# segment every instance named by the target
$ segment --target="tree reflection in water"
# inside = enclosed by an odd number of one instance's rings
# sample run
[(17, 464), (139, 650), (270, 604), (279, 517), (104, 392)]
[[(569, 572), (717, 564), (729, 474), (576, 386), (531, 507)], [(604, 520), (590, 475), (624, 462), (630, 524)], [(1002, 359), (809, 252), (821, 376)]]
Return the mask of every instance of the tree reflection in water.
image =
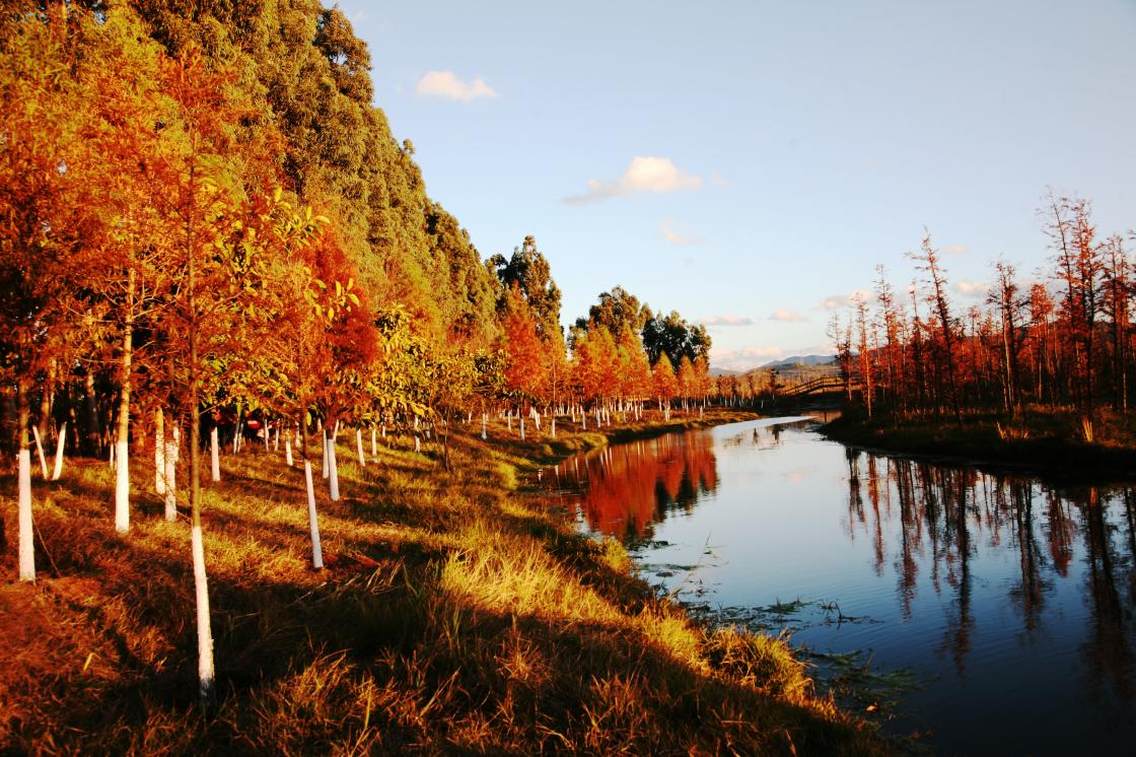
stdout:
[(684, 434), (674, 434), (607, 448), (596, 454), (573, 462), (578, 482), (586, 487), (582, 508), (589, 527), (594, 531), (619, 538), (634, 540), (651, 538), (653, 524), (675, 511), (690, 513), (701, 497), (715, 491), (718, 484), (712, 437), (705, 432), (695, 431)]
[[(854, 524), (866, 524), (862, 493), (866, 457), (866, 485), (873, 515), (874, 568), (878, 576), (885, 561), (884, 533), (897, 533), (899, 543), (894, 565), (898, 577), (897, 594), (903, 618), (910, 618), (918, 590), (924, 540), (930, 544), (931, 585), (935, 593), (952, 592), (941, 647), (962, 675), (976, 623), (973, 611), (971, 563), (980, 542), (994, 549), (1011, 549), (1016, 553), (1017, 575), (1009, 587), (1008, 598), (1021, 618), (1023, 632), (1028, 636), (1042, 629), (1046, 598), (1053, 590), (1056, 577), (1068, 577), (1076, 539), (1083, 541), (1086, 570), (1086, 601), (1090, 604), (1092, 627), (1083, 652), (1097, 685), (1109, 682), (1113, 693), (1125, 699), (1132, 698), (1134, 657), (1130, 610), (1136, 599), (1136, 491), (1127, 486), (1104, 492), (1099, 486), (1065, 491), (1048, 488), (1028, 477), (980, 472), (972, 467), (957, 467), (882, 456), (847, 448), (849, 537), (855, 539)], [(894, 492), (898, 502), (898, 529), (891, 529), (892, 510), (879, 505)], [(1044, 521), (1039, 523), (1037, 505), (1041, 504)]]

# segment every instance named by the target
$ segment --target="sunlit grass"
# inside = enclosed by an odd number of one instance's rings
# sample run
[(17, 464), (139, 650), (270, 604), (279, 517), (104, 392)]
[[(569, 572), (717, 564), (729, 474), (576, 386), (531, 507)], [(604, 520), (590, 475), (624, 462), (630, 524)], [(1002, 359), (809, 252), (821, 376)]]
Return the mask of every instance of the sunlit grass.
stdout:
[[(124, 538), (113, 531), (113, 475), (105, 461), (69, 460), (62, 482), (34, 485), (40, 579), (36, 585), (0, 584), (0, 702), (0, 743), (19, 751), (348, 753), (411, 751), (533, 752), (552, 749), (597, 752), (869, 752), (880, 748), (872, 732), (814, 693), (806, 671), (782, 641), (737, 631), (708, 631), (629, 574), (630, 558), (619, 542), (588, 540), (540, 508), (538, 499), (511, 494), (539, 463), (494, 422), (489, 442), (458, 433), (450, 438), (451, 472), (442, 466), (440, 442), (390, 437), (364, 469), (346, 444), (340, 447), (342, 501), (330, 503), (318, 464), (314, 466), (327, 570), (313, 572), (302, 472), (261, 449), (223, 458), (223, 482), (203, 482), (205, 531), (220, 699), (205, 713), (196, 704), (192, 581), (187, 520), (164, 523), (147, 455), (135, 455), (133, 530)], [(562, 426), (555, 444), (568, 448), (606, 443), (606, 438), (577, 437)], [(9, 527), (0, 570), (15, 577), (14, 534)], [(4, 480), (0, 516), (15, 524), (11, 477)]]

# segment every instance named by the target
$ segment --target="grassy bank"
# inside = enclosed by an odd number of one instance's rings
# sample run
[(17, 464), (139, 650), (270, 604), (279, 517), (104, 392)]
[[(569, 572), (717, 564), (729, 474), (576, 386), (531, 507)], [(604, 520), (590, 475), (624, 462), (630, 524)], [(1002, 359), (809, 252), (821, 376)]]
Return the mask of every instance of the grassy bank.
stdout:
[(1127, 419), (1102, 412), (1093, 423), (1093, 442), (1086, 442), (1079, 417), (1071, 413), (1033, 412), (1013, 421), (993, 414), (964, 416), (961, 424), (952, 419), (909, 419), (879, 418), (871, 420), (854, 413), (844, 415), (820, 428), (827, 437), (848, 444), (899, 453), (928, 456), (995, 467), (1016, 468), (1056, 479), (1109, 478), (1130, 479), (1136, 471), (1136, 431)]
[[(496, 423), (487, 442), (461, 433), (451, 439), (452, 474), (444, 470), (434, 441), (416, 453), (410, 440), (388, 438), (376, 464), (342, 463), (340, 503), (318, 493), (327, 570), (312, 572), (301, 473), (258, 449), (223, 458), (223, 482), (206, 485), (205, 524), (219, 691), (218, 703), (206, 712), (196, 702), (196, 666), (188, 524), (164, 522), (144, 454), (134, 457), (135, 519), (128, 537), (113, 532), (112, 475), (104, 461), (70, 460), (61, 482), (34, 484), (40, 578), (36, 585), (16, 584), (14, 481), (3, 479), (0, 512), (7, 527), (0, 563), (0, 712), (0, 751), (363, 753), (406, 751), (531, 753), (546, 750), (610, 752), (872, 753), (882, 749), (872, 732), (814, 691), (805, 669), (779, 640), (727, 630), (706, 631), (630, 575), (627, 555), (617, 543), (585, 540), (514, 493), (519, 470), (540, 464), (547, 444), (552, 456), (606, 441), (561, 429), (560, 440), (519, 442)], [(660, 433), (659, 425), (609, 430), (605, 436)], [(339, 459), (351, 462), (354, 453), (344, 445)]]

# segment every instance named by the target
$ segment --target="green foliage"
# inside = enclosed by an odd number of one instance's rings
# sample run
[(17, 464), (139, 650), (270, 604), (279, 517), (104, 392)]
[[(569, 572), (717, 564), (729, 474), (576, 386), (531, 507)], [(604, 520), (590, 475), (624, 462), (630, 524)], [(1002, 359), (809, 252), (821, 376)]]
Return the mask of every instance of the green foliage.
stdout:
[(692, 362), (702, 357), (708, 358), (711, 345), (711, 339), (705, 327), (700, 324), (691, 325), (675, 311), (671, 311), (667, 316), (658, 315), (647, 320), (642, 330), (643, 343), (652, 364), (657, 362), (661, 354), (666, 353), (672, 365), (679, 365), (684, 357)]
[(590, 328), (602, 326), (613, 334), (621, 334), (625, 329), (629, 329), (635, 334), (641, 333), (647, 322), (653, 318), (650, 308), (621, 286), (616, 286), (609, 292), (604, 292), (599, 295), (598, 304), (590, 306), (588, 318), (578, 318), (574, 324), (577, 328), (586, 330)]
[(550, 265), (547, 259), (537, 248), (535, 238), (527, 235), (519, 248), (515, 248), (511, 258), (507, 259), (499, 254), (492, 256), (487, 265), (496, 275), (502, 287), (502, 294), (498, 301), (498, 310), (504, 310), (506, 306), (505, 295), (515, 286), (533, 313), (539, 336), (546, 339), (554, 331), (560, 331), (561, 292), (552, 277)]

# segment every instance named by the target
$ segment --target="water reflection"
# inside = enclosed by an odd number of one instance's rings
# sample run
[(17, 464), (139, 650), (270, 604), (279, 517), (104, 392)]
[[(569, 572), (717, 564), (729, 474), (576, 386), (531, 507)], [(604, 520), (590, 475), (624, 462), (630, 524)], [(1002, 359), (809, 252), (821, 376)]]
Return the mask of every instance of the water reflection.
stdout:
[[(1045, 753), (1135, 738), (1136, 487), (1126, 486), (1053, 487), (1035, 478), (876, 454), (831, 443), (800, 427), (738, 424), (617, 446), (558, 466), (560, 485), (582, 490), (572, 501), (586, 528), (637, 544), (641, 564), (694, 564), (708, 540), (715, 544), (716, 558), (701, 578), (714, 587), (715, 605), (763, 607), (785, 598), (839, 600), (842, 611), (875, 621), (848, 626), (803, 622), (795, 627), (795, 641), (815, 649), (839, 652), (870, 649), (877, 666), (914, 669), (927, 684), (907, 698), (891, 728), (934, 729), (937, 750), (974, 753), (1007, 749)], [(661, 572), (652, 579), (681, 592), (667, 573)]]
[(582, 507), (588, 526), (593, 531), (632, 541), (651, 539), (653, 532), (652, 526), (674, 512), (690, 513), (701, 498), (714, 492), (718, 484), (712, 437), (700, 431), (683, 434), (674, 434), (607, 448), (593, 455), (577, 457), (564, 466), (567, 485), (586, 491)]

